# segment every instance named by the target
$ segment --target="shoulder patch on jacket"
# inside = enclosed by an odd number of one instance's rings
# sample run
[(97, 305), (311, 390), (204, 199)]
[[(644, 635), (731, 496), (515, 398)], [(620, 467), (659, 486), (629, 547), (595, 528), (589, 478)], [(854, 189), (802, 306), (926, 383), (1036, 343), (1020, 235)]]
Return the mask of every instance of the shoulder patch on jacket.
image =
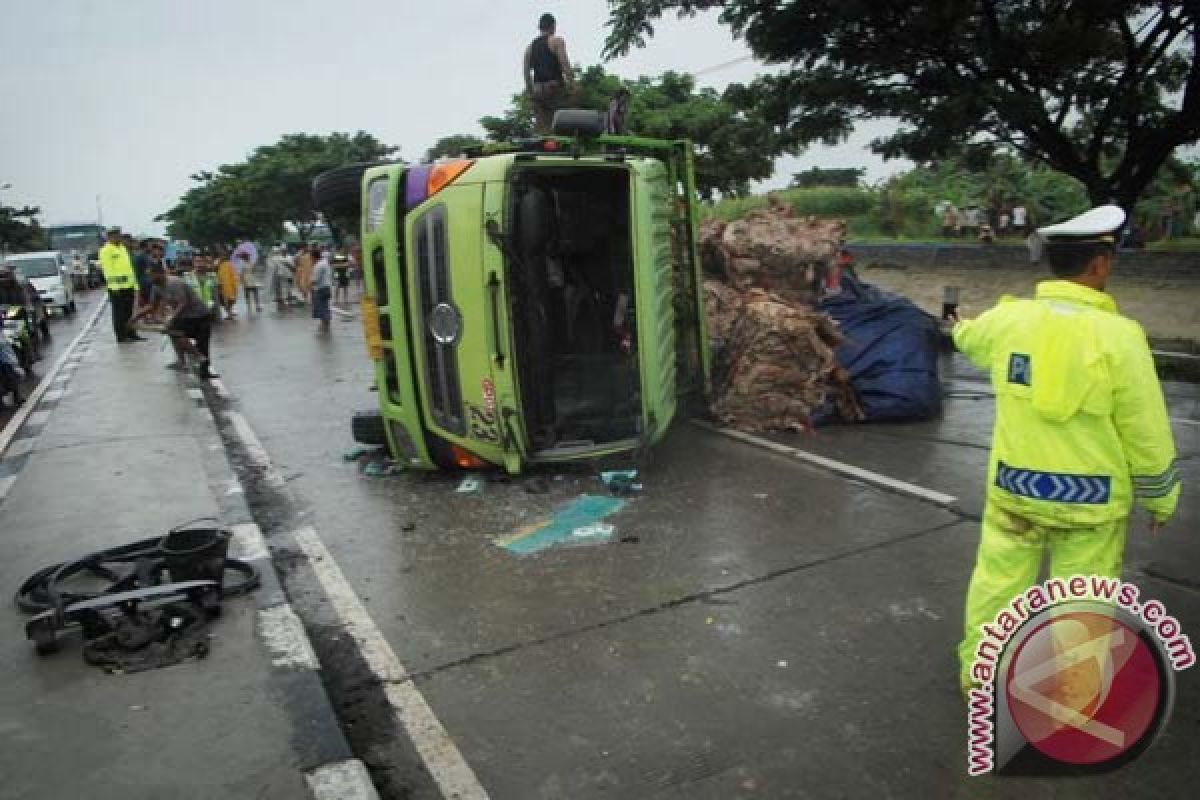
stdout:
[(1017, 353), (1010, 353), (1008, 368), (1008, 382), (1027, 386), (1031, 386), (1031, 360), (1029, 354)]

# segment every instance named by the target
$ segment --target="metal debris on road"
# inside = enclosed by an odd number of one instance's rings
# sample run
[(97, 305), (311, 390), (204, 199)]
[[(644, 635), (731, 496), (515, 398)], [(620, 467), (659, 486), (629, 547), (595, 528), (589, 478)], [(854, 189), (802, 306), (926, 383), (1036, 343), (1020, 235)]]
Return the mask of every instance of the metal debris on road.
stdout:
[(638, 470), (634, 469), (603, 471), (600, 475), (601, 480), (613, 494), (620, 495), (641, 491), (642, 485), (636, 482), (638, 475)]
[(342, 457), (345, 462), (353, 462), (358, 460), (362, 457), (366, 455), (378, 452), (378, 448), (375, 448), (362, 445), (357, 445), (343, 453)]
[[(207, 624), (219, 614), (222, 599), (252, 590), (259, 585), (259, 571), (250, 563), (226, 557), (231, 533), (223, 528), (196, 524), (216, 522), (201, 518), (171, 529), (165, 537), (156, 537), (96, 552), (79, 559), (45, 567), (22, 582), (14, 597), (19, 610), (36, 615), (26, 624), (26, 634), (43, 656), (59, 649), (61, 633), (78, 627), (84, 637), (84, 661), (112, 672), (129, 673), (170, 665), (192, 658), (203, 658), (209, 651)], [(227, 580), (230, 571), (240, 576), (240, 580)]]
[(476, 493), (481, 491), (483, 487), (483, 480), (477, 475), (471, 474), (464, 477), (455, 491), (458, 493)]

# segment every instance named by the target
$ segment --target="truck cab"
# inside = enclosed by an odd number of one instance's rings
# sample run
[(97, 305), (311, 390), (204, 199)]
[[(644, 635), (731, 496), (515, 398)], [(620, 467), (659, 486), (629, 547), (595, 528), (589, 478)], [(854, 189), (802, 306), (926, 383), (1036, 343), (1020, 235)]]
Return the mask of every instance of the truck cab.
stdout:
[(705, 399), (709, 390), (709, 361), (697, 250), (694, 181), (690, 143), (603, 135), (600, 116), (574, 110), (557, 114), (554, 135), (479, 149), (465, 158), (430, 164), (352, 165), (325, 173), (314, 182), (315, 202), (329, 218), (359, 216), (365, 288), (362, 317), (378, 388), (379, 411), (355, 419), (356, 438), (368, 444), (386, 444), (395, 460), (416, 469), (503, 467), (515, 475), (530, 465), (589, 459), (643, 450), (662, 439), (684, 401)]

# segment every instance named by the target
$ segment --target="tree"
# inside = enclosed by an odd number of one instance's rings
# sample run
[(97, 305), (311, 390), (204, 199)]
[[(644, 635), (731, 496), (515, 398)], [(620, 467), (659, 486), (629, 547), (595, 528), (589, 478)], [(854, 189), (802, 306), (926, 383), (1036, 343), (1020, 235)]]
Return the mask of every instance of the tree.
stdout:
[(40, 249), (45, 246), (45, 235), (36, 218), (40, 211), (37, 207), (26, 206), (19, 208), (0, 205), (0, 252), (13, 251), (19, 252)]
[(835, 187), (858, 187), (865, 172), (865, 168), (827, 168), (813, 167), (807, 171), (800, 173), (794, 173), (790, 188)]
[[(625, 80), (608, 73), (600, 65), (577, 71), (576, 90), (570, 103), (572, 107), (606, 110), (612, 97), (623, 87), (630, 92), (627, 117), (631, 130), (638, 135), (666, 139), (688, 138), (695, 144), (697, 189), (704, 198), (711, 199), (715, 193), (740, 196), (748, 193), (750, 182), (770, 177), (774, 170), (774, 156), (790, 147), (779, 142), (773, 127), (751, 110), (738, 109), (713, 88), (697, 88), (692, 75), (668, 71), (660, 76)], [(510, 108), (501, 115), (485, 117), (479, 121), (493, 142), (533, 136), (532, 110), (524, 93), (513, 96)]]
[(468, 149), (484, 145), (484, 139), (472, 134), (455, 134), (440, 138), (425, 152), (424, 162), (433, 162), (440, 158), (452, 158), (460, 156)]
[(383, 144), (370, 134), (360, 131), (354, 134), (337, 133), (326, 136), (306, 134), (287, 134), (276, 143), (257, 147), (244, 163), (220, 166), (215, 172), (200, 172), (191, 177), (198, 184), (187, 191), (176, 206), (156, 219), (167, 222), (167, 235), (203, 245), (227, 243), (239, 238), (279, 238), (288, 224), (306, 241), (320, 218), (312, 204), (311, 181), (323, 171), (346, 164), (383, 160), (398, 149)]
[(859, 119), (894, 117), (901, 122), (895, 134), (874, 141), (873, 149), (887, 157), (904, 156), (923, 164), (964, 144), (983, 149), (1002, 144), (1081, 181), (1094, 204), (1114, 199), (1130, 209), (1177, 146), (1200, 138), (1200, 63), (1195, 56), (1200, 30), (1200, 3), (1195, 0), (1007, 0), (845, 0), (835, 3), (813, 0), (778, 3), (743, 0), (611, 0), (606, 57), (623, 54), (653, 34), (652, 22), (671, 10), (685, 17), (707, 9), (720, 9), (720, 20), (761, 59), (783, 69), (727, 91), (737, 104), (754, 108), (793, 144), (841, 141)]

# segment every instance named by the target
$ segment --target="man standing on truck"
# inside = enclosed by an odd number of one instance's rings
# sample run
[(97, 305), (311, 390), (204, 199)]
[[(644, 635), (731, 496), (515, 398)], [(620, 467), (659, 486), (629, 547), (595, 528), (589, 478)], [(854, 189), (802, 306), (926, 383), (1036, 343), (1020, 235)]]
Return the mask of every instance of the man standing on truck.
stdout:
[(110, 300), (113, 329), (118, 343), (144, 340), (132, 327), (131, 321), (138, 293), (136, 278), (130, 255), (124, 243), (120, 228), (114, 227), (107, 232), (107, 243), (99, 250), (99, 258)]
[(1050, 576), (1097, 575), (1116, 578), (1121, 572), (1129, 516), (1135, 501), (1150, 514), (1150, 532), (1156, 534), (1174, 513), (1180, 493), (1175, 447), (1162, 393), (1144, 332), (1137, 323), (1118, 314), (1114, 299), (1104, 291), (1116, 254), (1116, 237), (1126, 217), (1122, 208), (1108, 204), (1066, 222), (1040, 229), (1046, 259), (1057, 279), (1038, 283), (1035, 299), (1006, 298), (976, 319), (961, 321), (953, 330), (954, 343), (976, 366), (989, 371), (996, 396), (996, 412), (981, 540), (966, 603), (965, 636), (959, 648), (962, 690), (986, 681), (972, 669), (984, 626), (1037, 581), (1044, 553), (1050, 553)]
[(540, 17), (539, 24), (540, 33), (525, 50), (523, 61), (523, 79), (533, 107), (535, 116), (535, 132), (539, 134), (550, 134), (555, 111), (563, 106), (567, 97), (574, 89), (574, 78), (563, 38), (556, 35), (556, 20), (552, 14), (546, 13)]

